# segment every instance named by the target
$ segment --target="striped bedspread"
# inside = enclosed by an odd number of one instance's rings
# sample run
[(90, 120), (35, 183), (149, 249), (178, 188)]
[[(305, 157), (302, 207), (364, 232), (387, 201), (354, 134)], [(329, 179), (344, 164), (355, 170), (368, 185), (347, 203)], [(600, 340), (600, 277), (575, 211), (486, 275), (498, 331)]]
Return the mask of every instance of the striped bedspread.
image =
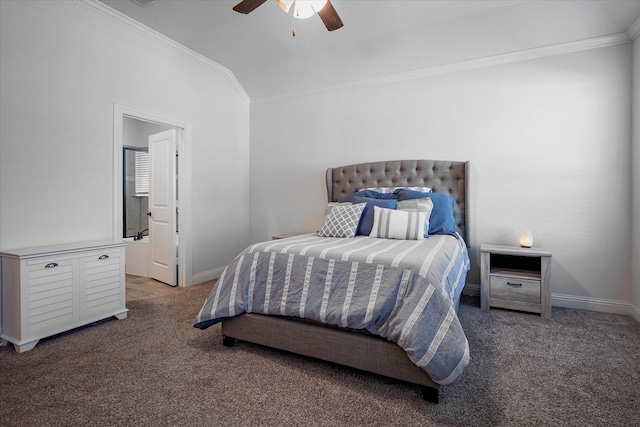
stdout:
[(303, 318), (346, 328), (363, 329), (397, 343), (416, 365), (426, 370), (434, 381), (441, 384), (450, 384), (460, 376), (469, 359), (468, 343), (457, 317), (456, 308), (469, 266), (469, 259), (464, 242), (452, 236), (438, 235), (419, 241), (380, 239), (363, 236), (347, 239), (320, 237), (315, 233), (256, 244), (245, 249), (224, 271), (195, 319), (194, 326), (203, 329), (226, 319), (246, 312)]

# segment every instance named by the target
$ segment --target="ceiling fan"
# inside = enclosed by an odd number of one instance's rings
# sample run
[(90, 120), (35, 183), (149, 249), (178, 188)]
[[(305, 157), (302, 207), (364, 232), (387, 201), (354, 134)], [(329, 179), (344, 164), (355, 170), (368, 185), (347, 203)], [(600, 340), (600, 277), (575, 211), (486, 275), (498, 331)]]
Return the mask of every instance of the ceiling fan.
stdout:
[[(343, 23), (332, 4), (330, 0), (276, 0), (277, 3), (284, 12), (287, 14), (293, 5), (293, 17), (299, 19), (304, 19), (309, 17), (316, 13), (322, 20), (328, 31), (333, 31), (342, 27)], [(232, 8), (239, 13), (248, 14), (268, 0), (243, 0)], [(294, 27), (292, 36), (296, 35)]]

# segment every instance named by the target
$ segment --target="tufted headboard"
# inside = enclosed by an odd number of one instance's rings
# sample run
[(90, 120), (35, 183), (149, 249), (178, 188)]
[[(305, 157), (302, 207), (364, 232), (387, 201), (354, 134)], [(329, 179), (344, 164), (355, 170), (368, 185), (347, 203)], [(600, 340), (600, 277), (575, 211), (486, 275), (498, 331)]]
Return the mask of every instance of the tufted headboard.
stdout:
[(468, 162), (464, 162), (429, 160), (398, 160), (363, 163), (337, 167), (328, 169), (326, 175), (326, 182), (329, 202), (334, 202), (363, 188), (372, 187), (423, 186), (431, 187), (433, 192), (450, 195), (458, 204), (454, 209), (457, 230), (469, 245), (467, 221)]

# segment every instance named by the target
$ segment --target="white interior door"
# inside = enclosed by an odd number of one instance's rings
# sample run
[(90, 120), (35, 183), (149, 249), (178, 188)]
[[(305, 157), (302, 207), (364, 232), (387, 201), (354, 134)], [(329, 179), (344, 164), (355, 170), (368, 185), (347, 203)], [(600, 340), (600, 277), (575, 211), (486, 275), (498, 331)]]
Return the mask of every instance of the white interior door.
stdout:
[(176, 267), (176, 149), (178, 135), (177, 130), (173, 129), (149, 136), (149, 202), (150, 216), (149, 220), (150, 268), (150, 277), (173, 286), (177, 286)]

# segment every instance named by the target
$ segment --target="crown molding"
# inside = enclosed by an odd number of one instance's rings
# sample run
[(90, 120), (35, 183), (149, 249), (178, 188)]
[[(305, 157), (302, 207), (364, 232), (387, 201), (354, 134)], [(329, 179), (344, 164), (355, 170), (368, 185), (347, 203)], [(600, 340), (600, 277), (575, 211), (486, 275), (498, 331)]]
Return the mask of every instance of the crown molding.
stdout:
[(251, 99), (233, 73), (225, 67), (119, 12), (96, 0), (74, 0), (74, 1), (115, 22), (146, 37), (179, 51), (186, 55), (203, 63), (226, 75), (228, 80), (245, 101), (252, 104), (270, 103), (290, 98), (309, 96), (317, 94), (343, 90), (405, 81), (470, 70), (546, 57), (623, 44), (636, 40), (640, 35), (640, 18), (637, 19), (627, 32), (572, 42), (553, 45), (462, 61), (422, 68), (410, 71), (390, 74), (307, 91), (302, 91), (281, 95), (261, 97)]
[(249, 103), (251, 99), (235, 76), (230, 70), (198, 53), (184, 46), (152, 29), (96, 0), (73, 0), (77, 3), (123, 26), (159, 43), (176, 50), (220, 72), (226, 74), (228, 80), (244, 100)]
[(279, 101), (285, 99), (356, 88), (393, 83), (476, 69), (559, 55), (629, 43), (631, 39), (626, 32), (612, 35), (536, 48), (456, 62), (397, 73), (380, 76), (372, 78), (349, 82), (345, 84), (283, 95), (255, 98), (251, 100), (251, 105)]
[(627, 33), (629, 37), (632, 41), (636, 41), (636, 40), (640, 35), (640, 16), (631, 26), (627, 31)]

